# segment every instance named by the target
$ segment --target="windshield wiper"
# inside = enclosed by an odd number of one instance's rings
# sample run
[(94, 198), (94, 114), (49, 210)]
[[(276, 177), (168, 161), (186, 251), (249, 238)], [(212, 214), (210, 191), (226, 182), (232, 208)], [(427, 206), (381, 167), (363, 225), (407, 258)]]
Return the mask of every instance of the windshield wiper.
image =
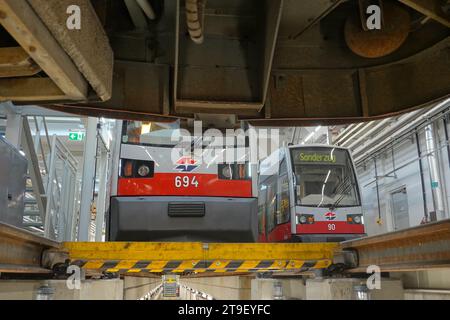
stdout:
[(335, 210), (339, 203), (344, 199), (346, 195), (345, 194), (347, 191), (352, 185), (351, 183), (347, 183), (345, 187), (341, 192), (341, 195), (330, 208), (331, 211)]
[[(345, 196), (345, 192), (351, 187), (351, 177), (349, 176), (347, 176), (335, 189), (333, 192), (335, 194), (340, 193), (341, 195), (334, 203), (329, 206), (330, 211), (334, 211), (339, 203), (340, 203)], [(339, 193), (338, 191), (339, 189)]]
[[(332, 192), (332, 194), (336, 195), (337, 194), (339, 193), (340, 194), (348, 183), (349, 182), (349, 178), (348, 176), (337, 185), (336, 186)], [(321, 208), (325, 208), (327, 207), (331, 209), (329, 210), (333, 210), (334, 205), (335, 207), (336, 202), (332, 204), (333, 203), (329, 203), (322, 205), (323, 200), (322, 200), (317, 207)], [(322, 197), (323, 195), (323, 189), (322, 191)], [(325, 184), (324, 185), (325, 187)], [(341, 190), (342, 188), (342, 191)]]

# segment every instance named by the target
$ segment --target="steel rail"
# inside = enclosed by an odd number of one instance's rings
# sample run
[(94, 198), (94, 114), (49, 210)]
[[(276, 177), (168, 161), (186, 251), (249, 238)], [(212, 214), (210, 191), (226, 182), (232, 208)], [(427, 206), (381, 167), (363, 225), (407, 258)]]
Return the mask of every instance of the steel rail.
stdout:
[(0, 222), (0, 272), (5, 273), (50, 273), (52, 272), (51, 268), (43, 267), (46, 265), (45, 258), (45, 254), (53, 250), (58, 251), (61, 249), (61, 245), (57, 242), (35, 235), (32, 233)]
[[(382, 272), (399, 271), (413, 271), (437, 268), (446, 268), (450, 267), (450, 219), (447, 219), (407, 229), (359, 239), (342, 242), (340, 245), (340, 250), (351, 254), (347, 256), (347, 265), (354, 265), (348, 272), (366, 272), (368, 266), (374, 265), (380, 267)], [(353, 263), (349, 259), (353, 256), (357, 263)]]
[(382, 272), (399, 271), (413, 271), (427, 269), (450, 267), (450, 219), (385, 234), (337, 243), (209, 243), (191, 242), (169, 243), (147, 242), (72, 242), (60, 243), (38, 236), (26, 231), (0, 223), (0, 272), (11, 273), (53, 273), (53, 266), (63, 263), (77, 265), (89, 272), (107, 272), (149, 275), (167, 272), (186, 274), (202, 274), (268, 272), (305, 272), (317, 269), (326, 269), (333, 264), (343, 263), (349, 272), (366, 272), (368, 266), (377, 265)]

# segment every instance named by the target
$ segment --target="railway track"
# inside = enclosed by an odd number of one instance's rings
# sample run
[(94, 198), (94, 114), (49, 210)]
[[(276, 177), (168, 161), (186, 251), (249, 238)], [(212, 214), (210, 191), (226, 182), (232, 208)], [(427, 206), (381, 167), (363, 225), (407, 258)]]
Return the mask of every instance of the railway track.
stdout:
[(337, 262), (343, 262), (346, 268), (345, 272), (365, 272), (368, 266), (377, 264), (383, 272), (398, 271), (413, 271), (427, 269), (450, 267), (450, 219), (395, 232), (338, 243), (235, 243), (231, 244), (124, 242), (107, 242), (101, 243), (74, 242), (60, 243), (40, 237), (26, 231), (0, 223), (0, 272), (7, 273), (50, 274), (54, 271), (54, 267), (64, 262), (77, 265), (91, 272), (110, 272), (142, 275), (169, 272), (185, 274), (211, 274), (253, 272), (299, 272), (317, 269), (324, 269)]
[(412, 271), (428, 269), (450, 267), (450, 219), (440, 221), (407, 229), (389, 233), (355, 240), (352, 240), (341, 243), (340, 249), (344, 251), (353, 253), (353, 257), (349, 259), (356, 259), (356, 264), (350, 261), (346, 261), (349, 265), (353, 264), (355, 266), (348, 271), (353, 272), (365, 272), (368, 266), (373, 265), (377, 265), (383, 272), (396, 271)]
[(63, 246), (60, 243), (35, 235), (27, 231), (1, 223), (0, 224), (0, 273), (28, 273), (33, 274), (52, 273), (52, 269), (50, 267), (46, 267), (46, 259), (49, 258), (48, 254), (52, 252), (59, 252)]

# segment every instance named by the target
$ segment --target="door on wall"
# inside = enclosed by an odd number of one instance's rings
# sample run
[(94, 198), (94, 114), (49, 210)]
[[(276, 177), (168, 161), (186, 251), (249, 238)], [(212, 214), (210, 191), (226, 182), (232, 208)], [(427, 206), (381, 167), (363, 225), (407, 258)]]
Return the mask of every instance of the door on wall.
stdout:
[(409, 219), (408, 204), (408, 200), (406, 187), (395, 191), (391, 193), (392, 215), (393, 224), (394, 230), (398, 230), (403, 229), (410, 227)]

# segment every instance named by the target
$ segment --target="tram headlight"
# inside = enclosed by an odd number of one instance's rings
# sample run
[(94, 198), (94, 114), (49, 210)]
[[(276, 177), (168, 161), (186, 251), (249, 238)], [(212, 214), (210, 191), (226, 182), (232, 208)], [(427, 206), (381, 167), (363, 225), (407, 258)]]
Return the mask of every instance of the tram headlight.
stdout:
[(154, 173), (155, 162), (153, 161), (140, 160), (128, 159), (121, 159), (121, 172), (120, 176), (124, 178), (149, 178), (153, 177)]
[(139, 176), (144, 177), (148, 176), (150, 172), (150, 168), (146, 165), (142, 165), (138, 168), (138, 172)]
[(230, 166), (224, 166), (222, 169), (222, 176), (228, 179), (231, 179), (232, 175), (232, 171)]
[(218, 177), (219, 179), (230, 180), (246, 180), (251, 179), (250, 165), (247, 163), (220, 163), (222, 164), (218, 164)]
[(358, 214), (354, 215), (347, 215), (347, 223), (352, 224), (363, 224), (363, 220), (362, 215)]
[(297, 224), (314, 224), (315, 220), (314, 219), (314, 215), (310, 214), (301, 214), (297, 215)]

